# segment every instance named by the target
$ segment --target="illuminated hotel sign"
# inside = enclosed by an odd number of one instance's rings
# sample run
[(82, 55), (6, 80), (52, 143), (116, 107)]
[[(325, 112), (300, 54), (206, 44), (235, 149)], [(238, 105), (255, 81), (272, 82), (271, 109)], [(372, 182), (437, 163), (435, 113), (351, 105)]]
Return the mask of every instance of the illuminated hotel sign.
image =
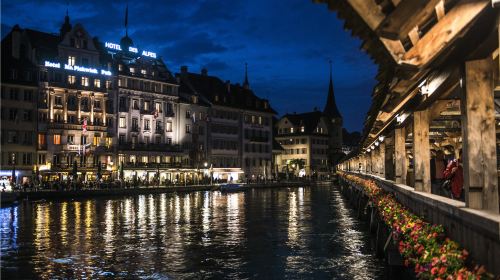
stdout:
[[(94, 74), (98, 74), (100, 73), (102, 75), (111, 76), (111, 71), (103, 70), (101, 69), (100, 71), (94, 68), (85, 67), (81, 66), (64, 64), (64, 69), (73, 71), (89, 73)], [(62, 64), (53, 62), (47, 61), (46, 60), (44, 66), (54, 68), (61, 69), (61, 65)]]
[[(122, 51), (121, 46), (118, 44), (109, 42), (105, 42), (105, 46), (106, 48), (118, 51)], [(156, 53), (144, 50), (142, 50), (141, 55), (144, 56), (148, 57), (155, 58), (157, 57)], [(138, 54), (139, 52), (138, 48), (130, 46), (128, 50), (130, 52)]]

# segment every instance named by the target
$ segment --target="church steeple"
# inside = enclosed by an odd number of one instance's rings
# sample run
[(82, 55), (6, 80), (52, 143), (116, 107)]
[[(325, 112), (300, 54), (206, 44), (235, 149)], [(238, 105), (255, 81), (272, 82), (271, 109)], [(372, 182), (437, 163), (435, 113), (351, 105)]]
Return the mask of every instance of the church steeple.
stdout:
[(250, 85), (249, 86), (248, 76), (247, 65), (249, 64), (245, 63), (245, 77), (243, 85), (245, 89), (249, 89)]
[(339, 118), (341, 119), (342, 117), (337, 107), (336, 103), (333, 89), (332, 70), (332, 62), (331, 60), (329, 61), (330, 67), (330, 75), (329, 88), (328, 92), (327, 101), (324, 109), (323, 112), (325, 114), (329, 117), (333, 119), (334, 118)]
[(66, 33), (71, 31), (72, 27), (72, 26), (70, 23), (69, 13), (68, 10), (68, 6), (67, 6), (65, 18), (65, 20), (60, 29), (60, 36), (61, 40), (63, 39)]

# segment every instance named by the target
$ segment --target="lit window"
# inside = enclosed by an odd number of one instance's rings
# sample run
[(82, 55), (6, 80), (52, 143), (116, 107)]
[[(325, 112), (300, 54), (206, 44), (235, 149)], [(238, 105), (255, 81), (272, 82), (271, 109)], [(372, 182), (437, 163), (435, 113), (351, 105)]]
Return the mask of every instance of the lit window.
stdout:
[(146, 101), (144, 103), (144, 110), (147, 111), (148, 111), (150, 106), (149, 107), (149, 103), (150, 102)]
[(76, 80), (76, 77), (72, 75), (68, 75), (68, 83), (72, 85), (75, 84)]
[(121, 71), (123, 70), (123, 65), (121, 64), (118, 65), (118, 70)]
[(294, 128), (292, 128), (294, 127), (290, 128), (290, 133), (294, 133)]
[(144, 69), (141, 69), (141, 74), (146, 75), (147, 73), (148, 72)]
[(119, 120), (119, 127), (121, 128), (125, 128), (126, 126), (126, 118), (124, 117), (120, 117)]
[(130, 73), (135, 73), (135, 68), (130, 67), (132, 68), (130, 68)]
[(162, 112), (161, 105), (161, 103), (155, 103), (155, 109), (158, 113)]
[(94, 79), (94, 86), (100, 88), (101, 87), (101, 83), (100, 79)]
[(53, 141), (54, 141), (54, 145), (60, 145), (61, 143), (61, 135), (59, 134), (54, 134)]
[(74, 56), (68, 56), (68, 65), (73, 66), (75, 65), (76, 57)]
[(112, 143), (112, 137), (106, 137), (106, 147), (109, 147), (107, 148), (111, 147)]
[(121, 87), (122, 85), (122, 81), (120, 78), (118, 81), (118, 86)]
[(111, 88), (111, 82), (112, 81), (108, 80), (106, 82), (106, 88), (109, 89)]
[(87, 77), (81, 77), (81, 85), (84, 86), (89, 86), (89, 78)]
[(258, 122), (261, 126), (262, 124), (262, 116), (259, 116), (258, 118)]
[(172, 132), (172, 123), (173, 122), (169, 121), (167, 122), (166, 123), (166, 131), (168, 132)]
[(300, 130), (301, 132), (305, 132), (305, 127), (303, 126), (301, 126)]
[(100, 142), (100, 137), (98, 136), (94, 136), (93, 139), (93, 144), (94, 146), (98, 146)]

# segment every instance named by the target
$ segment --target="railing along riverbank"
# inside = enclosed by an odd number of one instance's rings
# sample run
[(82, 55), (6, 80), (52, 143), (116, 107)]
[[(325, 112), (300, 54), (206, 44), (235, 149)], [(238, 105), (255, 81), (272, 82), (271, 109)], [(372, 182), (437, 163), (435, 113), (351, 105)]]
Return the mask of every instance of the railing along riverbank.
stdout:
[[(485, 273), (485, 268), (496, 276), (500, 275), (500, 219), (488, 213), (477, 213), (473, 210), (466, 208), (463, 202), (456, 201), (427, 193), (415, 192), (412, 188), (373, 176), (356, 173), (340, 172), (340, 183), (344, 193), (351, 197), (355, 196), (358, 208), (363, 207), (371, 208), (372, 212), (370, 216), (371, 224), (376, 220), (382, 221), (387, 232), (386, 236), (391, 237), (397, 249), (404, 259), (404, 264), (414, 269), (418, 278), (431, 279), (437, 278), (446, 279), (476, 279), (479, 275), (483, 280), (494, 276)], [(388, 238), (382, 248), (387, 248), (390, 242)], [(377, 240), (380, 234), (379, 223), (377, 223)], [(471, 259), (484, 266), (472, 264)], [(458, 244), (467, 249), (462, 251)]]
[[(117, 196), (132, 195), (151, 194), (177, 192), (212, 191), (220, 190), (220, 184), (204, 184), (202, 185), (187, 185), (165, 186), (152, 186), (147, 187), (143, 186), (122, 188), (123, 187), (105, 188), (71, 189), (65, 190), (56, 190), (50, 189), (18, 191), (10, 192), (4, 192), (0, 193), (2, 200), (2, 206), (19, 200), (26, 199), (32, 200), (47, 199), (87, 198), (106, 196)], [(332, 181), (299, 180), (299, 181), (266, 182), (242, 184), (244, 189), (261, 188), (270, 188), (297, 187), (315, 185), (331, 184)]]

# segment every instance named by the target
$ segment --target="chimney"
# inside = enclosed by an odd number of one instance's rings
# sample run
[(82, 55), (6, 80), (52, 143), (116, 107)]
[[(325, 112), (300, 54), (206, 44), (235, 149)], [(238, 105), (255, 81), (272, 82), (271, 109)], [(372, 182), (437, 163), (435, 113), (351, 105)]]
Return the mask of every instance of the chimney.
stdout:
[(184, 74), (188, 72), (188, 66), (184, 65), (183, 66), (182, 65), (180, 69), (181, 73), (183, 73)]
[(209, 71), (205, 68), (202, 68), (201, 71), (201, 75), (203, 76), (207, 76), (208, 72)]

